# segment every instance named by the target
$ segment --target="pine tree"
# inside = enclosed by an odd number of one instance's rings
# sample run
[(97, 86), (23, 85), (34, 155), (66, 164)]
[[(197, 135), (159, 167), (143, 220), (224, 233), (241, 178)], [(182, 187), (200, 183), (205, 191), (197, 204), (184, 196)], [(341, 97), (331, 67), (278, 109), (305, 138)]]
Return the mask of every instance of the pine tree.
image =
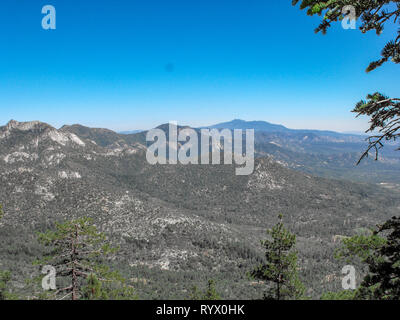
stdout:
[(347, 263), (365, 263), (369, 260), (375, 258), (375, 252), (381, 248), (386, 242), (386, 239), (373, 231), (374, 230), (370, 230), (368, 234), (360, 234), (350, 237), (343, 239), (340, 247), (335, 250), (335, 259), (339, 260), (343, 260)]
[(73, 300), (82, 299), (98, 299), (103, 298), (118, 299), (120, 294), (126, 294), (128, 299), (135, 297), (132, 288), (125, 285), (125, 280), (120, 276), (118, 272), (111, 272), (107, 266), (100, 263), (107, 255), (115, 253), (117, 249), (113, 248), (106, 242), (106, 238), (104, 234), (100, 233), (89, 218), (81, 218), (76, 220), (56, 224), (56, 231), (51, 230), (44, 233), (39, 233), (39, 241), (52, 249), (48, 255), (36, 263), (41, 265), (50, 264), (56, 268), (57, 274), (57, 282), (65, 282), (69, 284), (65, 287), (61, 288), (52, 293), (52, 297), (63, 299), (69, 297)]
[(203, 293), (198, 290), (197, 285), (193, 287), (190, 295), (189, 300), (221, 300), (221, 296), (217, 293), (216, 289), (216, 285), (214, 280), (210, 279), (211, 280), (208, 280), (207, 288)]
[[(356, 298), (387, 299), (400, 299), (400, 281), (399, 277), (400, 261), (400, 244), (399, 218), (392, 218), (379, 228), (375, 235), (391, 232), (388, 236), (386, 243), (380, 242), (379, 238), (361, 239), (352, 239), (346, 249), (348, 254), (358, 255), (362, 261), (368, 263), (369, 271), (356, 295)], [(292, 0), (292, 4), (296, 5), (299, 1), (301, 10), (307, 8), (307, 15), (323, 15), (323, 20), (315, 32), (326, 33), (333, 22), (342, 20), (347, 13), (345, 6), (351, 6), (355, 9), (356, 18), (361, 22), (360, 29), (362, 33), (374, 30), (379, 36), (387, 24), (396, 26), (400, 21), (400, 2), (396, 0), (309, 0)], [(368, 146), (360, 158), (359, 163), (373, 152), (377, 161), (379, 152), (384, 145), (385, 141), (395, 141), (400, 138), (400, 99), (389, 97), (379, 92), (367, 95), (366, 100), (359, 101), (353, 110), (359, 116), (364, 115), (370, 117), (370, 126), (367, 132), (379, 132), (368, 138)], [(381, 58), (370, 63), (365, 72), (370, 72), (390, 61), (396, 64), (400, 64), (400, 30), (398, 30), (390, 41), (384, 47), (381, 52)], [(360, 241), (367, 245), (366, 249), (360, 245)]]
[(400, 299), (400, 218), (394, 217), (379, 227), (370, 235), (359, 235), (344, 239), (342, 246), (336, 250), (336, 258), (346, 260), (346, 262), (353, 263), (361, 262), (367, 267), (366, 274), (360, 286), (357, 290), (342, 291), (337, 293), (327, 293), (321, 298), (326, 299), (334, 297), (338, 299), (363, 299), (386, 300), (396, 300)]
[[(323, 15), (322, 23), (315, 30), (315, 32), (322, 32), (324, 35), (334, 22), (341, 21), (348, 13), (345, 7), (351, 6), (354, 8), (356, 17), (361, 21), (360, 30), (363, 33), (373, 30), (380, 36), (386, 24), (391, 24), (395, 26), (400, 22), (400, 4), (398, 0), (293, 0), (291, 4), (295, 5), (300, 2), (300, 9), (307, 9), (307, 15)], [(400, 99), (389, 97), (379, 92), (367, 95), (367, 99), (359, 101), (353, 110), (359, 116), (364, 115), (370, 117), (370, 127), (366, 132), (379, 132), (369, 137), (368, 141), (369, 143), (367, 148), (360, 158), (358, 164), (373, 151), (377, 161), (379, 151), (384, 145), (384, 141), (396, 141), (400, 136)], [(389, 42), (384, 47), (381, 52), (381, 58), (370, 63), (365, 72), (370, 72), (381, 66), (386, 62), (391, 61), (396, 64), (400, 63), (400, 31), (397, 31)]]
[(299, 278), (297, 262), (297, 253), (294, 248), (296, 243), (296, 236), (288, 231), (284, 226), (282, 220), (282, 214), (279, 217), (279, 223), (275, 225), (272, 229), (266, 231), (271, 239), (260, 241), (265, 250), (265, 262), (260, 265), (250, 273), (251, 277), (265, 282), (268, 287), (264, 295), (264, 299), (269, 300), (299, 299), (304, 297), (304, 287)]
[[(373, 232), (373, 230), (369, 230), (368, 233), (360, 234), (342, 239), (341, 244), (335, 251), (335, 259), (352, 265), (359, 266), (360, 273), (367, 273), (368, 269), (367, 261), (371, 261), (371, 259), (376, 259), (376, 253), (386, 242), (385, 238)], [(348, 300), (359, 299), (359, 288), (354, 290), (343, 290), (336, 292), (326, 292), (321, 296), (321, 300)]]
[(84, 300), (104, 300), (108, 299), (102, 287), (102, 284), (94, 274), (90, 274), (87, 278), (87, 281), (86, 286), (83, 287), (82, 292), (82, 296)]
[(207, 289), (203, 297), (204, 299), (202, 300), (221, 300), (221, 298), (219, 294), (217, 293), (216, 289), (216, 285), (214, 280), (209, 280), (208, 283)]
[(387, 300), (400, 300), (400, 217), (394, 217), (379, 227), (375, 234), (387, 234), (385, 243), (374, 251), (375, 253), (367, 257), (366, 261), (368, 265), (369, 269), (368, 273), (364, 279), (357, 295), (357, 298), (362, 299)]
[(125, 284), (125, 280), (121, 281), (100, 281), (95, 274), (90, 274), (87, 278), (86, 285), (82, 289), (82, 300), (136, 300), (138, 297), (134, 291), (133, 287)]

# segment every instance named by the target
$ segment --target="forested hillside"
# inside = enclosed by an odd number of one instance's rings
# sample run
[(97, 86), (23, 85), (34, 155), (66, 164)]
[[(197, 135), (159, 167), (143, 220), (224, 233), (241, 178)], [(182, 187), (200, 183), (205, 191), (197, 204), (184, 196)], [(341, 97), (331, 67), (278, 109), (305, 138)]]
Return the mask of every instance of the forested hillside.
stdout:
[(5, 214), (0, 226), (1, 248), (1, 269), (12, 270), (12, 283), (20, 293), (24, 292), (25, 279), (39, 275), (39, 270), (31, 264), (43, 249), (37, 241), (36, 233), (55, 227), (53, 223), (83, 217), (93, 218), (96, 226), (120, 249), (109, 263), (133, 282), (141, 298), (186, 298), (193, 285), (204, 286), (208, 279), (214, 278), (223, 298), (256, 298), (260, 296), (259, 283), (249, 280), (246, 274), (261, 260), (263, 252), (258, 242), (265, 237), (265, 230), (275, 225), (277, 214), (283, 214), (284, 222), (297, 237), (299, 255), (300, 275), (311, 297), (319, 297), (322, 292), (340, 288), (341, 265), (333, 258), (339, 236), (350, 236), (387, 219), (398, 212), (400, 204), (400, 193), (398, 189), (388, 189), (376, 185), (326, 179), (294, 171), (283, 166), (270, 157), (259, 158), (256, 162), (255, 172), (249, 176), (236, 176), (232, 165), (195, 165), (151, 166), (146, 162), (144, 145), (113, 144), (105, 148), (89, 139), (39, 122), (23, 123), (13, 121), (0, 128), (0, 198)]

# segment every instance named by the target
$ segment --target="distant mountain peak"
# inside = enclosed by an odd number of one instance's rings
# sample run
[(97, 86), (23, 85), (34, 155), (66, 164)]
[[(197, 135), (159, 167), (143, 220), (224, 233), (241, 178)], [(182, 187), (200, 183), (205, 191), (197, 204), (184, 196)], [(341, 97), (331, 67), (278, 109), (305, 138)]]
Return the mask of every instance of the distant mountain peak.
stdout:
[(282, 125), (274, 124), (264, 121), (247, 121), (239, 119), (234, 119), (234, 120), (227, 122), (216, 124), (209, 127), (209, 128), (226, 129), (243, 129), (241, 130), (249, 129), (253, 129), (257, 131), (280, 132), (287, 131), (291, 129), (288, 129)]
[(15, 129), (22, 131), (28, 131), (39, 127), (46, 128), (50, 127), (51, 126), (47, 124), (39, 121), (37, 121), (19, 122), (13, 119), (9, 121), (5, 127), (6, 127), (6, 130), (10, 130)]
[(69, 132), (80, 135), (79, 134), (83, 135), (88, 134), (91, 132), (107, 134), (115, 134), (117, 133), (112, 130), (104, 128), (93, 128), (89, 127), (79, 124), (74, 124), (72, 125), (65, 125), (60, 128), (60, 131), (67, 132)]
[(19, 122), (15, 120), (11, 120), (4, 126), (0, 127), (0, 140), (13, 138), (14, 139), (13, 143), (22, 145), (24, 149), (26, 144), (32, 144), (37, 146), (39, 142), (48, 143), (50, 140), (64, 146), (71, 143), (76, 145), (85, 146), (84, 142), (74, 134), (59, 130), (46, 123), (38, 121)]

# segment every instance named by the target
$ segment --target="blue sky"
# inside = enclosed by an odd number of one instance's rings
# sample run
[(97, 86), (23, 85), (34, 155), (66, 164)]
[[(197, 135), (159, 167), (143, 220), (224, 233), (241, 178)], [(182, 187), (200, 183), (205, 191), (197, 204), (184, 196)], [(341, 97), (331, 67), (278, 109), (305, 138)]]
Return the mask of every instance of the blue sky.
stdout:
[[(171, 120), (195, 126), (206, 125), (238, 118), (248, 120), (263, 120), (296, 128), (329, 129), (339, 131), (357, 131), (367, 128), (367, 119), (355, 119), (350, 111), (355, 103), (367, 94), (378, 90), (392, 96), (398, 96), (398, 66), (391, 63), (367, 75), (364, 71), (370, 61), (377, 58), (385, 42), (393, 37), (394, 29), (388, 29), (378, 38), (373, 32), (363, 35), (357, 30), (344, 30), (338, 24), (324, 36), (313, 32), (319, 21), (318, 17), (309, 17), (297, 7), (292, 7), (290, 0), (271, 1), (261, 0), (149, 0), (143, 1), (129, 0), (45, 0), (2, 0), (0, 14), (0, 125), (13, 118), (19, 121), (40, 120), (58, 127), (64, 124), (80, 123), (88, 126), (105, 127), (116, 130), (146, 129)], [(57, 30), (42, 30), (42, 6), (52, 4), (57, 10)]]

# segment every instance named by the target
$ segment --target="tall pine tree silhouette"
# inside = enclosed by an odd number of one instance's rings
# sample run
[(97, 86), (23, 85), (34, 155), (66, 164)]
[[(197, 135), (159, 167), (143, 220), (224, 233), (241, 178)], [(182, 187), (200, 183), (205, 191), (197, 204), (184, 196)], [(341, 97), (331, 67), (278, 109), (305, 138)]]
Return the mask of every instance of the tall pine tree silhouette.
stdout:
[(283, 224), (282, 215), (279, 215), (279, 222), (271, 229), (266, 231), (270, 238), (260, 242), (265, 250), (265, 261), (253, 270), (250, 274), (252, 278), (260, 280), (266, 283), (267, 289), (264, 295), (264, 299), (269, 300), (278, 300), (299, 299), (304, 296), (304, 286), (299, 278), (297, 260), (297, 251), (295, 250), (296, 236), (288, 231)]

